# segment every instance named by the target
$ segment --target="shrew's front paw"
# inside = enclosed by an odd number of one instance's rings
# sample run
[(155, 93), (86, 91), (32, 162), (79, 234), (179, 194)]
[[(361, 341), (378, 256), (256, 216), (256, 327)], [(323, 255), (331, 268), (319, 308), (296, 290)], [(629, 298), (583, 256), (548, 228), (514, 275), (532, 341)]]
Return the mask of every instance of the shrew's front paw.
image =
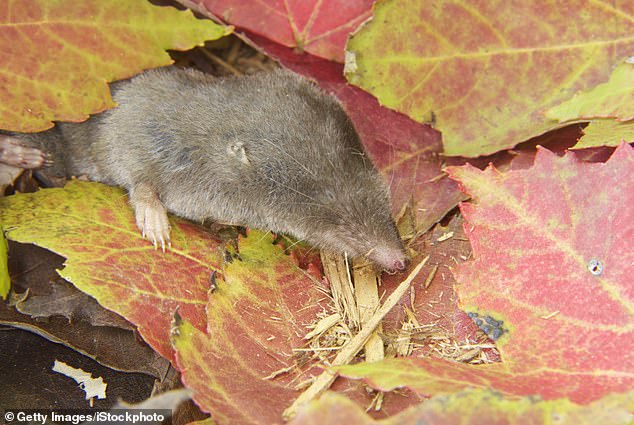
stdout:
[(149, 185), (141, 184), (136, 187), (131, 191), (130, 200), (135, 212), (136, 224), (141, 231), (144, 238), (152, 242), (155, 248), (160, 244), (164, 253), (167, 246), (171, 249), (170, 232), (170, 226), (166, 211), (157, 194)]

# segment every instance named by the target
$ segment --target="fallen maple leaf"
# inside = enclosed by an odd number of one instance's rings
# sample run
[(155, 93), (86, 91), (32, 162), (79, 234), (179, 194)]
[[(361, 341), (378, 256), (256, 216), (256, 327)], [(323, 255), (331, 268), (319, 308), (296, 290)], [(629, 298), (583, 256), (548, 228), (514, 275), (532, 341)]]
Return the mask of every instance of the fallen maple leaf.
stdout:
[(115, 106), (105, 82), (129, 77), (145, 69), (167, 65), (173, 62), (164, 49), (186, 50), (209, 39), (215, 39), (227, 34), (232, 30), (209, 21), (196, 19), (190, 11), (179, 11), (171, 7), (157, 7), (146, 1), (111, 0), (106, 2), (95, 0), (9, 0), (0, 4), (0, 32), (3, 42), (3, 57), (0, 61), (0, 84), (4, 89), (0, 110), (0, 128), (13, 131), (29, 132), (45, 130), (53, 125), (52, 121), (82, 121), (92, 114)]
[[(462, 285), (459, 290), (463, 303), (500, 317), (512, 327), (508, 340), (499, 346), (507, 366), (519, 373), (527, 373), (548, 366), (582, 376), (587, 373), (607, 379), (614, 371), (634, 372), (634, 355), (630, 349), (634, 334), (629, 327), (634, 324), (634, 288), (631, 277), (634, 272), (634, 252), (630, 249), (634, 234), (634, 193), (631, 189), (634, 175), (634, 149), (623, 143), (605, 164), (580, 163), (571, 152), (562, 158), (540, 149), (532, 169), (499, 173), (493, 168), (482, 171), (469, 167), (451, 167), (448, 172), (478, 203), (461, 203), (467, 235), (472, 243), (474, 261), (456, 268), (455, 277)], [(542, 318), (558, 313), (548, 320)]]
[[(508, 368), (518, 374), (530, 374), (549, 368), (568, 372), (561, 380), (577, 384), (567, 395), (578, 401), (591, 401), (607, 391), (620, 391), (633, 381), (625, 376), (634, 370), (634, 356), (629, 348), (634, 336), (628, 328), (634, 321), (631, 300), (633, 296), (630, 277), (634, 270), (634, 254), (628, 247), (634, 236), (630, 209), (615, 206), (634, 204), (631, 188), (634, 163), (631, 146), (623, 144), (606, 164), (585, 164), (575, 160), (573, 153), (559, 158), (545, 150), (538, 152), (533, 169), (499, 174), (492, 167), (483, 172), (470, 168), (452, 168), (450, 172), (477, 201), (479, 208), (470, 203), (461, 206), (476, 260), (457, 269), (456, 277), (462, 284), (460, 292), (464, 302), (503, 319), (512, 329), (508, 341), (499, 346)], [(618, 370), (624, 377), (613, 376)]]
[(445, 396), (435, 397), (385, 420), (374, 420), (356, 405), (341, 395), (334, 393), (328, 393), (305, 407), (289, 425), (336, 425), (340, 424), (353, 425), (461, 425), (467, 423), (473, 425), (504, 425), (508, 424), (521, 425), (593, 425), (597, 424), (608, 425), (626, 425), (631, 423), (633, 416), (631, 412), (633, 394), (614, 395), (585, 406), (576, 405), (565, 399), (550, 401), (543, 401), (527, 398), (513, 400), (504, 398), (499, 394), (481, 390), (469, 390)]
[(546, 117), (560, 122), (586, 120), (596, 118), (612, 118), (624, 121), (634, 119), (634, 64), (625, 61), (617, 65), (607, 82), (599, 85), (587, 91), (575, 94), (572, 98), (546, 111)]
[(167, 359), (174, 358), (169, 338), (171, 318), (176, 310), (202, 330), (207, 326), (205, 310), (210, 274), (220, 270), (222, 244), (196, 225), (179, 219), (170, 218), (172, 248), (164, 254), (142, 238), (136, 226), (133, 213), (122, 190), (97, 183), (90, 183), (73, 180), (62, 189), (46, 189), (30, 194), (18, 194), (0, 199), (0, 221), (6, 226), (8, 238), (16, 241), (36, 244), (68, 258), (59, 274), (79, 289), (95, 298), (102, 306), (121, 315), (136, 325), (146, 342)]
[(277, 0), (271, 1), (249, 0), (238, 2), (227, 0), (177, 0), (183, 4), (207, 15), (212, 14), (221, 20), (249, 30), (282, 45), (292, 48), (299, 52), (307, 52), (326, 59), (344, 62), (344, 47), (349, 33), (353, 32), (360, 24), (370, 17), (373, 0)]
[(590, 122), (583, 131), (583, 135), (571, 149), (582, 149), (599, 146), (618, 146), (622, 141), (630, 142), (634, 142), (634, 120), (623, 122), (614, 120), (598, 119)]
[[(174, 326), (173, 337), (178, 369), (182, 371), (185, 385), (194, 391), (194, 400), (205, 411), (210, 412), (217, 423), (279, 423), (282, 412), (300, 394), (294, 387), (296, 383), (308, 381), (321, 371), (315, 367), (316, 355), (328, 356), (336, 347), (313, 351), (302, 338), (321, 317), (332, 313), (332, 302), (321, 285), (310, 278), (276, 247), (271, 244), (272, 236), (253, 231), (239, 242), (239, 256), (225, 267), (223, 280), (218, 280), (217, 289), (209, 295), (207, 332), (194, 327), (186, 320), (177, 320)], [(411, 344), (433, 345), (434, 337), (450, 339), (454, 334), (471, 339), (473, 332), (465, 333), (463, 328), (453, 331), (455, 307), (452, 301), (451, 277), (445, 267), (454, 263), (464, 250), (464, 242), (448, 240), (434, 243), (425, 239), (425, 245), (432, 244), (430, 266), (413, 281), (411, 288), (384, 322), (382, 334), (390, 345), (404, 342), (401, 330), (405, 308), (409, 309), (419, 326), (412, 331)], [(384, 411), (395, 413), (418, 401), (417, 397), (387, 397), (383, 402)], [(336, 386), (359, 403), (369, 403), (365, 389), (352, 387), (345, 381)], [(386, 298), (403, 279), (395, 276), (383, 281), (381, 290)]]
[(583, 163), (571, 152), (561, 158), (543, 149), (538, 152), (532, 168), (501, 173), (491, 167), (483, 171), (470, 166), (450, 167), (448, 171), (474, 199), (475, 203), (462, 203), (461, 207), (475, 260), (458, 266), (455, 275), (460, 284), (458, 291), (467, 308), (503, 321), (504, 334), (497, 343), (504, 363), (476, 367), (435, 359), (395, 360), (337, 368), (347, 377), (365, 378), (374, 386), (383, 390), (406, 386), (426, 395), (453, 392), (469, 386), (489, 388), (511, 395), (538, 395), (545, 399), (567, 397), (578, 403), (589, 403), (613, 392), (626, 392), (634, 386), (634, 354), (631, 349), (634, 338), (634, 288), (631, 277), (634, 273), (634, 253), (631, 249), (634, 231), (633, 203), (634, 149), (623, 143), (606, 163)]
[(626, 2), (607, 7), (602, 4), (579, 0), (564, 5), (555, 2), (546, 4), (538, 0), (506, 2), (502, 1), (484, 1), (474, 2), (409, 0), (397, 2), (379, 2), (374, 9), (374, 18), (353, 35), (346, 46), (351, 55), (346, 67), (348, 80), (375, 95), (382, 104), (407, 114), (419, 122), (435, 122), (434, 126), (442, 132), (445, 154), (471, 157), (496, 152), (555, 128), (557, 124), (544, 118), (543, 111), (562, 102), (580, 90), (586, 90), (608, 79), (614, 65), (630, 54), (634, 46), (631, 27), (632, 5)]
[(292, 384), (309, 378), (302, 369), (305, 363), (311, 363), (310, 354), (293, 351), (306, 345), (302, 338), (309, 330), (307, 326), (316, 320), (318, 312), (323, 311), (322, 303), (326, 298), (322, 290), (277, 247), (272, 244), (272, 235), (252, 231), (249, 237), (241, 239), (239, 256), (225, 266), (224, 280), (218, 280), (217, 289), (209, 295), (207, 330), (199, 330), (187, 320), (177, 319), (172, 333), (178, 368), (182, 371), (184, 384), (194, 391), (193, 399), (204, 411), (212, 412), (214, 420), (221, 424), (255, 423), (270, 424), (280, 421), (282, 412), (299, 393)]

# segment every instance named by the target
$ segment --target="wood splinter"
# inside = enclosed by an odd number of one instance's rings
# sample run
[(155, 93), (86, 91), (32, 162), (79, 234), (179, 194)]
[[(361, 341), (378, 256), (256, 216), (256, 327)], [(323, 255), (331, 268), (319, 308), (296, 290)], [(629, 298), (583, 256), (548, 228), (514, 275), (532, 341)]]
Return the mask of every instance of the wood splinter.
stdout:
[[(429, 258), (428, 255), (416, 266), (408, 276), (385, 301), (383, 305), (377, 309), (373, 316), (368, 320), (366, 324), (341, 350), (332, 362), (331, 366), (339, 366), (349, 363), (361, 349), (388, 312), (393, 308), (407, 291), (409, 287)], [(326, 369), (311, 385), (308, 389), (303, 392), (283, 413), (283, 418), (287, 421), (293, 418), (296, 414), (300, 407), (306, 404), (330, 387), (336, 378), (337, 374)]]

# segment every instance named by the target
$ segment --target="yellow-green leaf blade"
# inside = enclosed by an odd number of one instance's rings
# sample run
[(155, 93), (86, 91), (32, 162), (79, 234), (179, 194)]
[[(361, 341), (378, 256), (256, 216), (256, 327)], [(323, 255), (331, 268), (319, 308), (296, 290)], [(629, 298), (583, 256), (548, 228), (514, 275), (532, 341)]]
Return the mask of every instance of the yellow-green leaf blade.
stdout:
[(575, 94), (572, 98), (548, 110), (546, 116), (551, 119), (561, 122), (583, 120), (595, 118), (615, 118), (624, 121), (634, 119), (634, 65), (624, 61), (616, 67), (608, 82), (599, 85), (587, 91)]
[(580, 149), (601, 146), (617, 146), (623, 141), (630, 142), (634, 142), (634, 120), (624, 122), (613, 120), (608, 120), (598, 119), (590, 122), (588, 126), (584, 129), (584, 134), (571, 149)]
[(437, 396), (386, 419), (375, 421), (358, 406), (340, 394), (329, 392), (304, 407), (289, 425), (327, 425), (344, 423), (348, 425), (408, 425), (412, 424), (441, 425), (485, 424), (490, 425), (527, 425), (531, 424), (552, 425), (570, 424), (579, 425), (630, 425), (633, 418), (630, 412), (632, 395), (611, 395), (588, 405), (577, 405), (566, 399), (546, 401), (525, 397), (517, 399), (505, 398), (500, 394), (485, 390), (472, 389), (443, 396)]
[(347, 76), (350, 82), (371, 92), (385, 105), (404, 113), (419, 121), (435, 121), (435, 127), (442, 132), (445, 153), (449, 155), (478, 156), (514, 146), (520, 142), (543, 133), (559, 125), (544, 118), (544, 111), (560, 103), (580, 90), (586, 90), (609, 79), (613, 67), (634, 49), (633, 11), (630, 3), (607, 7), (602, 4), (584, 1), (562, 4), (556, 2), (546, 3), (536, 0), (517, 2), (490, 1), (480, 2), (407, 0), (378, 2), (374, 10), (374, 18), (349, 40), (347, 48), (355, 57), (349, 64)]
[(7, 229), (7, 237), (19, 242), (36, 244), (66, 257), (65, 266), (59, 273), (79, 289), (95, 298), (102, 306), (121, 315), (137, 326), (141, 335), (153, 348), (166, 358), (171, 359), (173, 354), (169, 338), (171, 318), (177, 309), (183, 317), (202, 329), (206, 328), (206, 307), (210, 273), (219, 270), (222, 243), (194, 224), (175, 218), (170, 219), (172, 248), (164, 253), (142, 237), (136, 226), (133, 212), (122, 190), (97, 183), (75, 181), (68, 182), (64, 188), (44, 189), (35, 193), (15, 195), (0, 199), (0, 220)]
[(0, 290), (0, 297), (6, 299), (10, 289), (10, 277), (8, 271), (8, 248), (6, 239), (4, 233), (4, 229), (0, 225)]
[(165, 49), (188, 49), (209, 39), (216, 39), (231, 31), (208, 20), (196, 19), (190, 11), (179, 11), (172, 7), (157, 7), (146, 1), (110, 0), (105, 1), (91, 0), (8, 0), (0, 4), (0, 39), (3, 43), (0, 58), (0, 83), (5, 90), (0, 100), (0, 128), (15, 131), (40, 131), (52, 126), (52, 120), (79, 121), (86, 119), (89, 114), (100, 112), (114, 106), (106, 82), (129, 77), (145, 69), (167, 65), (172, 62)]

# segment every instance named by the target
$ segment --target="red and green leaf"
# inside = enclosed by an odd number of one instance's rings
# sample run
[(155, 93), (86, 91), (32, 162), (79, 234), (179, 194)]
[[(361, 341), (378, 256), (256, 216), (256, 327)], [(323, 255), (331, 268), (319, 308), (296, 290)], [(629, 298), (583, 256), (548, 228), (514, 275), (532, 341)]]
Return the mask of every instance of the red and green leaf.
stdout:
[(171, 7), (157, 7), (146, 1), (115, 0), (104, 2), (93, 0), (76, 0), (71, 3), (63, 0), (9, 0), (0, 3), (0, 30), (5, 58), (0, 65), (0, 83), (4, 91), (0, 108), (0, 128), (13, 131), (30, 132), (45, 130), (53, 125), (52, 121), (83, 121), (93, 114), (115, 106), (105, 82), (127, 78), (145, 69), (168, 65), (172, 62), (165, 49), (186, 50), (211, 39), (216, 39), (232, 31), (207, 20), (196, 19), (190, 11), (179, 11)]
[(517, 2), (491, 1), (470, 2), (409, 0), (398, 2), (379, 2), (374, 9), (374, 18), (357, 32), (348, 42), (347, 49), (352, 55), (347, 66), (347, 76), (350, 82), (373, 93), (382, 104), (402, 112), (420, 122), (435, 122), (434, 126), (442, 132), (444, 148), (447, 155), (477, 156), (496, 152), (555, 128), (558, 124), (546, 119), (543, 112), (569, 98), (578, 91), (587, 90), (609, 79), (613, 67), (631, 53), (634, 43), (631, 20), (634, 10), (632, 4), (626, 2), (611, 6), (579, 0), (562, 6), (559, 2), (546, 4), (537, 0)]
[(385, 420), (376, 421), (371, 418), (360, 408), (342, 396), (334, 393), (328, 393), (304, 408), (289, 425), (332, 425), (344, 423), (348, 425), (413, 425), (417, 424), (436, 425), (461, 425), (466, 423), (476, 425), (504, 425), (508, 424), (521, 425), (539, 424), (544, 425), (570, 424), (581, 425), (626, 425), (631, 423), (632, 417), (631, 411), (633, 394), (610, 396), (586, 406), (576, 405), (565, 399), (542, 401), (529, 398), (515, 399), (506, 399), (499, 394), (481, 390), (469, 390), (445, 396), (435, 397)]
[(597, 118), (613, 118), (621, 121), (634, 120), (634, 64), (627, 62), (623, 62), (616, 67), (607, 82), (600, 84), (587, 91), (575, 94), (572, 98), (552, 108), (545, 113), (548, 118), (561, 122), (587, 120)]
[(498, 344), (503, 363), (475, 367), (436, 359), (397, 359), (375, 364), (364, 364), (338, 368), (345, 376), (368, 379), (373, 385), (383, 390), (406, 386), (424, 394), (449, 393), (470, 386), (489, 388), (514, 396), (538, 395), (545, 399), (567, 397), (577, 403), (589, 403), (613, 392), (626, 392), (634, 386), (634, 356), (630, 347), (634, 337), (634, 288), (630, 277), (634, 272), (634, 254), (629, 247), (634, 237), (634, 218), (630, 209), (614, 207), (633, 204), (634, 149), (623, 143), (606, 163), (584, 163), (570, 153), (561, 158), (545, 150), (540, 150), (532, 168), (501, 173), (492, 167), (482, 171), (470, 166), (450, 167), (448, 171), (473, 198), (473, 202), (461, 204), (467, 234), (472, 244), (474, 260), (458, 266), (454, 273), (459, 283), (458, 291), (465, 308), (503, 321), (505, 332)]
[(312, 364), (310, 357), (293, 350), (305, 346), (302, 338), (308, 331), (307, 326), (315, 321), (318, 312), (323, 311), (324, 293), (280, 249), (272, 244), (272, 236), (251, 231), (250, 237), (241, 239), (239, 256), (225, 266), (224, 280), (218, 280), (217, 290), (210, 294), (207, 308), (208, 324), (206, 331), (198, 329), (188, 321), (176, 321), (173, 333), (173, 343), (177, 353), (177, 365), (182, 372), (185, 385), (194, 391), (194, 400), (204, 410), (212, 413), (217, 423), (256, 423), (269, 424), (279, 422), (283, 410), (290, 405), (299, 392), (293, 388), (293, 383), (308, 379), (304, 363)]
[(220, 270), (222, 244), (196, 225), (179, 219), (170, 218), (172, 248), (164, 253), (142, 238), (122, 190), (95, 183), (71, 181), (62, 189), (46, 189), (30, 194), (20, 194), (0, 199), (0, 222), (4, 223), (8, 238), (19, 242), (34, 243), (66, 257), (65, 267), (58, 273), (79, 289), (95, 298), (102, 306), (123, 316), (137, 326), (141, 335), (155, 350), (168, 359), (174, 358), (169, 339), (170, 324), (175, 310), (200, 329), (206, 329), (206, 307), (210, 273)]
[[(572, 153), (560, 158), (545, 150), (539, 151), (532, 169), (500, 173), (492, 167), (482, 171), (469, 167), (453, 167), (448, 171), (477, 202), (461, 204), (467, 233), (473, 248), (474, 261), (460, 266), (454, 275), (461, 284), (460, 293), (464, 303), (501, 319), (509, 326), (509, 333), (499, 346), (507, 366), (520, 373), (528, 373), (547, 364), (562, 371), (588, 376), (588, 386), (594, 378), (609, 378), (614, 370), (630, 374), (634, 369), (634, 360), (628, 342), (634, 340), (634, 289), (630, 277), (634, 270), (634, 252), (628, 248), (634, 236), (634, 210), (614, 206), (634, 204), (634, 193), (630, 189), (634, 172), (634, 151), (629, 145), (622, 144), (607, 163), (591, 164), (579, 162)], [(542, 318), (558, 313), (548, 320)]]

